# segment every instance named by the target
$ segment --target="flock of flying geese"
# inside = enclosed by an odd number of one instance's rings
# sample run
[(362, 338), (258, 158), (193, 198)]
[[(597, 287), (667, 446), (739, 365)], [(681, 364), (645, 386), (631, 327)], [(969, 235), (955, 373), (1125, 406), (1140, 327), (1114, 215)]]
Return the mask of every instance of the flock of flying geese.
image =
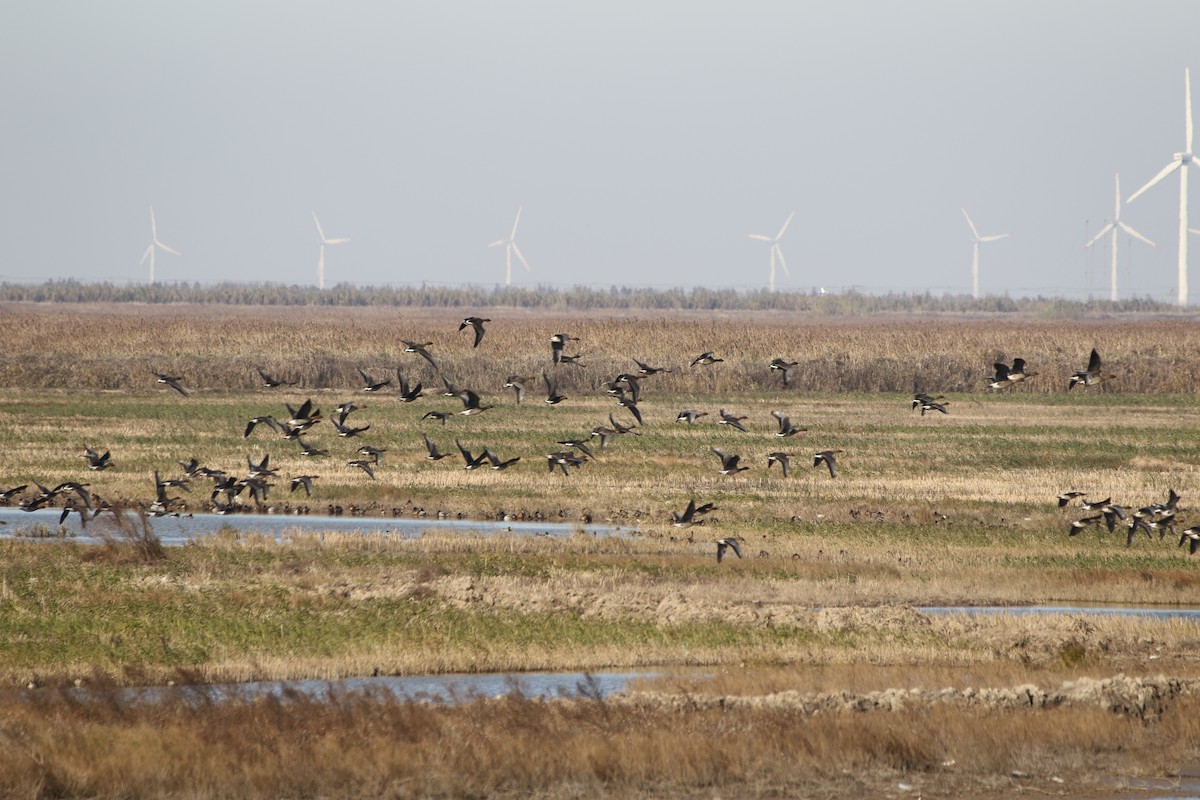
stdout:
[[(269, 453), (257, 461), (247, 455), (245, 475), (235, 475), (201, 465), (195, 458), (179, 462), (184, 477), (164, 480), (155, 470), (155, 498), (146, 509), (153, 515), (178, 514), (189, 505), (171, 489), (191, 492), (192, 481), (211, 480), (208, 508), (223, 515), (246, 508), (239, 499), (244, 493), (261, 510), (280, 473), (271, 467)], [(672, 370), (633, 359), (637, 371), (620, 374), (599, 384), (635, 421), (624, 425), (610, 412), (606, 424), (597, 425), (585, 436), (557, 441), (559, 447), (545, 456), (548, 471), (570, 475), (596, 457), (592, 447), (605, 448), (614, 436), (638, 433), (644, 419), (638, 407), (644, 378)], [(1072, 523), (1071, 536), (1102, 520), (1110, 531), (1128, 518), (1127, 544), (1131, 543), (1139, 530), (1171, 534), (1179, 496), (1172, 490), (1166, 503), (1146, 506), (1131, 514), (1108, 500), (1090, 503), (1082, 492), (1068, 492), (1059, 496), (1059, 507), (1084, 496), (1083, 509), (1097, 513)], [(328, 451), (309, 444), (304, 435), (325, 419), (310, 398), (297, 408), (285, 403), (286, 415), (258, 415), (247, 421), (242, 438), (249, 438), (260, 425), (271, 429), (282, 439), (296, 441), (301, 457), (328, 457)], [(35, 482), (36, 493), (21, 498), (17, 506), (28, 511), (48, 507), (59, 497), (65, 498), (60, 524), (74, 511), (84, 524), (108, 505), (87, 490), (88, 484), (70, 481), (51, 489)], [(456, 386), (444, 376), (429, 349), (433, 343), (403, 340), (405, 353), (415, 354), (427, 361), (445, 384), (440, 396), (459, 399), (463, 408), (456, 414), (470, 417), (492, 409), (475, 390)], [(474, 453), (456, 437), (455, 445), (465, 470), (504, 470), (521, 461), (521, 457), (502, 458), (489, 448)], [(988, 390), (1003, 390), (1038, 375), (1027, 370), (1024, 359), (1016, 358), (1011, 365), (996, 362)], [(328, 420), (340, 438), (353, 438), (367, 432), (372, 426), (352, 424), (351, 415), (363, 406), (345, 401)], [(1104, 372), (1099, 353), (1093, 348), (1086, 368), (1071, 374), (1067, 388), (1095, 386), (1115, 376)], [(347, 463), (374, 480), (385, 449), (362, 445)], [(691, 500), (683, 512), (672, 512), (672, 524), (680, 529), (700, 525), (716, 506)], [(567, 354), (566, 346), (579, 338), (563, 332), (550, 336), (551, 363), (581, 365), (581, 354)], [(719, 474), (730, 476), (749, 469), (738, 455), (711, 445), (709, 450), (719, 461)], [(946, 398), (915, 390), (911, 408), (948, 414)], [(425, 396), (422, 383), (410, 384), (397, 369), (398, 399), (407, 404)], [(86, 446), (83, 456), (90, 471), (102, 471), (113, 466), (111, 454)], [(391, 378), (380, 378), (359, 367), (363, 393), (380, 393), (392, 386)], [(825, 466), (831, 478), (837, 478), (837, 449), (824, 449), (812, 454), (812, 467)], [(490, 318), (464, 317), (457, 330), (472, 329), (475, 348), (483, 341)], [(808, 429), (795, 426), (783, 412), (771, 412), (778, 425), (773, 437), (784, 440)], [(511, 375), (503, 386), (514, 391), (516, 404), (522, 404), (528, 388), (537, 378)], [(568, 399), (559, 392), (556, 379), (542, 370), (546, 405), (556, 405)], [(310, 498), (318, 475), (302, 474), (286, 478), (291, 493), (301, 489)], [(191, 396), (181, 376), (155, 372), (156, 381), (186, 397)], [(721, 409), (715, 423), (746, 433), (745, 417)], [(767, 453), (767, 469), (778, 463), (785, 478), (790, 474), (792, 454), (778, 450)], [(422, 435), (427, 460), (436, 462), (454, 456), (441, 450), (427, 434)], [(776, 357), (768, 364), (770, 371), (780, 373), (783, 386), (789, 385), (788, 372), (798, 364)], [(743, 550), (735, 536), (716, 541), (718, 562), (730, 548), (741, 559)], [(686, 408), (678, 413), (675, 422), (692, 425), (709, 413)], [(1200, 547), (1200, 525), (1184, 531), (1179, 544), (1189, 541), (1192, 554)], [(690, 368), (704, 367), (724, 361), (711, 351), (692, 358)], [(290, 384), (255, 367), (265, 387), (273, 389)], [(445, 424), (455, 413), (431, 410), (421, 417)], [(0, 492), (0, 503), (6, 504), (29, 487), (24, 485)]]
[[(1058, 495), (1058, 506), (1063, 509), (1078, 498), (1084, 511), (1096, 512), (1070, 523), (1069, 536), (1076, 536), (1091, 526), (1103, 523), (1110, 533), (1115, 532), (1118, 526), (1124, 526), (1127, 546), (1131, 545), (1140, 531), (1145, 533), (1148, 539), (1153, 541), (1156, 532), (1160, 541), (1169, 533), (1174, 537), (1177, 532), (1176, 520), (1180, 496), (1172, 487), (1165, 502), (1149, 504), (1133, 511), (1112, 502), (1110, 497), (1100, 500), (1088, 500), (1086, 492), (1068, 491)], [(1189, 554), (1195, 554), (1200, 547), (1200, 524), (1183, 530), (1178, 541), (1178, 546), (1189, 545)]]

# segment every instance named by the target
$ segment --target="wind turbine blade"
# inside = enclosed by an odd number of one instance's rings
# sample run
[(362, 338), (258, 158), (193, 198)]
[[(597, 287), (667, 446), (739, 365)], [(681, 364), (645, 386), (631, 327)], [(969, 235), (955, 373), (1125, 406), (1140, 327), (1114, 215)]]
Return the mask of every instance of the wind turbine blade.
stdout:
[(176, 255), (181, 256), (182, 254), (178, 251), (156, 240), (153, 243), (165, 251)]
[(137, 265), (142, 265), (147, 259), (152, 256), (154, 248), (154, 244), (148, 245), (148, 247), (139, 261)]
[(961, 208), (962, 212), (969, 226), (973, 236), (978, 241), (979, 236), (976, 228), (968, 214), (964, 208)]
[(331, 245), (350, 242), (351, 238), (345, 237), (343, 238), (327, 239), (322, 242), (326, 245)]
[(511, 244), (512, 250), (517, 256), (525, 268), (527, 272), (532, 272), (530, 267), (514, 240)]
[(1157, 248), (1157, 244), (1150, 240), (1127, 224), (1119, 221), (1117, 224), (1125, 233), (1146, 243)]
[(520, 218), (522, 210), (523, 209), (519, 206), (514, 223), (510, 237), (510, 239), (515, 239), (516, 233)]
[(1193, 123), (1190, 88), (1190, 68), (1185, 68), (1185, 102), (1186, 120), (1185, 124), (1186, 138), (1186, 145), (1185, 152), (1191, 153), (1193, 142)]
[(1119, 221), (1121, 204), (1120, 191), (1119, 172), (1115, 176), (1115, 208), (1113, 220)]
[(774, 238), (775, 241), (778, 241), (784, 234), (787, 228), (795, 215), (795, 210), (789, 216), (781, 228), (778, 233)]
[(1111, 231), (1114, 227), (1114, 223), (1108, 222), (1102, 228), (1084, 247), (1090, 247)]
[(155, 215), (152, 207), (150, 207), (150, 215), (152, 235), (152, 240), (157, 240), (156, 231), (156, 224)]
[(323, 230), (315, 213), (315, 210), (312, 213), (319, 235), (321, 242), (324, 243), (325, 241), (325, 236)]
[(774, 240), (770, 237), (765, 235), (757, 234), (749, 234), (748, 238), (761, 241), (771, 242)]
[(979, 240), (981, 242), (989, 242), (998, 240), (1009, 237), (1011, 234), (1005, 233), (1006, 234), (993, 235), (985, 237), (980, 237)]
[(494, 247), (503, 245), (507, 244), (507, 240), (499, 240), (492, 242), (487, 245), (489, 247)]
[(773, 246), (774, 252), (783, 270), (784, 274), (790, 277), (790, 273), (788, 269), (781, 249), (777, 242)]
[(1165, 167), (1145, 185), (1126, 200), (1126, 203), (1130, 203), (1139, 196), (1172, 172), (1181, 166), (1182, 161), (1175, 159)]

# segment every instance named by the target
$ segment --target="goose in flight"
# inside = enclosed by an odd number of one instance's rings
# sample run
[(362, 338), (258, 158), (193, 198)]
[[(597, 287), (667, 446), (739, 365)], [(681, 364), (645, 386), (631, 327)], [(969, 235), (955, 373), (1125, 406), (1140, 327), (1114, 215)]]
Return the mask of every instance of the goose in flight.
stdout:
[(464, 467), (465, 470), (473, 470), (478, 468), (483, 464), (488, 454), (486, 449), (478, 455), (474, 457), (456, 438), (455, 442), (465, 462)]
[(435, 361), (427, 349), (428, 347), (432, 346), (432, 342), (419, 343), (407, 340), (401, 340), (405, 345), (404, 353), (414, 353), (418, 354), (428, 361), (433, 368), (437, 371), (438, 367)]
[(778, 371), (781, 373), (783, 386), (788, 386), (789, 382), (789, 371), (791, 367), (796, 366), (799, 362), (790, 362), (778, 357), (774, 357), (769, 365), (770, 371)]
[(717, 424), (729, 426), (744, 432), (747, 430), (744, 426), (741, 421), (747, 418), (746, 416), (736, 416), (728, 413), (724, 408), (719, 410), (720, 418)]
[(1097, 350), (1093, 348), (1091, 352), (1087, 368), (1074, 373), (1069, 380), (1068, 390), (1072, 389), (1077, 385), (1081, 385), (1085, 388), (1099, 384), (1116, 376), (1112, 374), (1105, 374), (1101, 372), (1102, 368), (1101, 358)]
[(436, 461), (447, 457), (449, 454), (443, 453), (439, 451), (435, 444), (427, 435), (423, 435), (423, 439), (428, 452), (426, 460)]
[(1009, 369), (1005, 363), (998, 362), (993, 364), (994, 370), (994, 375), (987, 388), (991, 390), (999, 390), (1011, 386), (1014, 382), (1010, 376)]
[(557, 385), (556, 381), (551, 379), (544, 371), (542, 375), (547, 389), (547, 395), (545, 402), (550, 405), (557, 405), (567, 398), (559, 394), (557, 390)]
[(726, 537), (716, 541), (717, 549), (717, 560), (719, 564), (723, 559), (727, 549), (732, 549), (735, 555), (740, 559), (743, 555), (738, 539), (734, 537)]
[(520, 456), (515, 457), (505, 460), (500, 458), (494, 454), (489, 449), (485, 449), (484, 455), (491, 465), (491, 469), (499, 471), (505, 469), (521, 460)]
[(290, 492), (295, 492), (297, 488), (305, 488), (306, 496), (311, 497), (312, 491), (312, 482), (320, 476), (314, 475), (301, 475), (290, 478)]
[(517, 375), (512, 375), (507, 378), (503, 388), (510, 388), (514, 390), (517, 406), (522, 403), (526, 388), (526, 384), (534, 379), (528, 377)]
[(739, 466), (740, 455), (726, 453), (724, 451), (714, 447), (710, 447), (710, 451), (719, 457), (721, 464), (720, 474), (727, 475), (731, 475), (741, 471), (744, 471), (750, 468), (743, 466)]
[(423, 384), (419, 382), (410, 387), (408, 382), (401, 373), (397, 369), (397, 376), (399, 384), (401, 402), (410, 403), (423, 396), (422, 392)]
[(295, 381), (287, 381), (280, 379), (274, 377), (268, 373), (261, 367), (255, 367), (263, 383), (266, 388), (277, 388), (284, 385), (293, 385)]
[(391, 384), (390, 379), (378, 381), (371, 375), (360, 367), (356, 369), (364, 381), (364, 386), (363, 391), (368, 392), (379, 392)]
[(550, 338), (552, 354), (552, 362), (557, 365), (563, 358), (563, 351), (567, 343), (572, 340), (581, 341), (578, 337), (563, 333), (555, 333)]
[(782, 452), (773, 452), (768, 454), (767, 459), (767, 464), (768, 470), (777, 461), (781, 466), (784, 478), (788, 477), (790, 469), (790, 455)]
[(154, 372), (157, 383), (169, 386), (181, 394), (186, 397), (190, 396), (189, 392), (181, 385), (182, 377), (162, 373)]
[(691, 366), (702, 365), (709, 365), (720, 362), (724, 360), (715, 356), (713, 352), (709, 351), (701, 354), (691, 361)]
[(806, 428), (796, 428), (790, 421), (789, 417), (778, 411), (772, 411), (771, 415), (778, 421), (779, 429), (774, 435), (781, 438), (791, 437), (800, 432), (806, 431)]
[(475, 316), (468, 316), (463, 319), (458, 328), (460, 332), (469, 326), (474, 330), (474, 342), (473, 347), (477, 348), (481, 342), (485, 334), (484, 323), (488, 323), (492, 321), (487, 318), (483, 318)]
[(650, 376), (661, 372), (664, 373), (670, 373), (673, 371), (668, 368), (660, 368), (651, 366), (635, 358), (634, 361), (638, 366), (638, 371), (641, 376)]
[(813, 466), (816, 467), (824, 463), (827, 467), (832, 479), (837, 477), (837, 472), (835, 455), (844, 452), (841, 450), (824, 450), (814, 454)]
[(363, 470), (372, 480), (375, 480), (376, 478), (372, 462), (365, 459), (354, 459), (348, 461), (346, 465)]
[(693, 525), (702, 525), (705, 521), (699, 518), (718, 508), (711, 502), (705, 503), (698, 506), (694, 498), (689, 500), (689, 503), (682, 514), (674, 512), (672, 512), (674, 527), (687, 528)]
[(85, 451), (82, 455), (88, 462), (88, 469), (95, 471), (101, 471), (113, 466), (110, 451), (106, 450), (102, 455), (90, 446), (85, 445)]
[(469, 416), (475, 415), (492, 408), (494, 405), (482, 405), (480, 395), (469, 389), (463, 389), (458, 394), (459, 399), (463, 402), (464, 408), (459, 414)]

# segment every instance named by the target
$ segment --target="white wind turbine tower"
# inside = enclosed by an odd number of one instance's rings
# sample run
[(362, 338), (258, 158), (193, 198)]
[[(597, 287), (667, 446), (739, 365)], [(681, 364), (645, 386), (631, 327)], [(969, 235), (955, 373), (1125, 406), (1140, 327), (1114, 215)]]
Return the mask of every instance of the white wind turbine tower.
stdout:
[(972, 294), (975, 299), (980, 298), (979, 285), (979, 262), (980, 244), (998, 240), (1008, 237), (1008, 233), (981, 237), (964, 207), (962, 212), (971, 230), (973, 243), (972, 272)]
[(1119, 174), (1117, 174), (1115, 180), (1115, 207), (1113, 219), (1105, 224), (1097, 234), (1085, 247), (1089, 247), (1097, 242), (1107, 234), (1111, 233), (1111, 271), (1110, 278), (1111, 294), (1110, 298), (1112, 302), (1118, 302), (1118, 261), (1117, 244), (1119, 231), (1123, 231), (1131, 236), (1157, 248), (1157, 245), (1139, 232), (1120, 220), (1120, 214), (1121, 202), (1120, 197)]
[(512, 257), (514, 252), (528, 273), (532, 270), (516, 243), (515, 238), (522, 210), (519, 206), (512, 230), (508, 238), (499, 240), (489, 243), (488, 247), (494, 247), (504, 245), (506, 254), (505, 286), (511, 285), (511, 271)]
[(776, 262), (777, 259), (785, 274), (791, 277), (786, 265), (779, 242), (796, 213), (793, 211), (774, 237), (760, 234), (749, 234), (748, 238), (770, 243), (769, 291), (775, 292)]
[(350, 238), (336, 238), (330, 239), (326, 237), (314, 210), (313, 215), (318, 232), (320, 248), (317, 269), (318, 288), (322, 290), (325, 288), (325, 249), (327, 245), (334, 245), (349, 242)]
[(155, 253), (156, 249), (161, 249), (169, 253), (181, 256), (180, 252), (162, 243), (157, 237), (155, 216), (152, 206), (150, 210), (151, 232), (152, 236), (151, 241), (139, 262), (139, 266), (149, 258), (149, 283), (153, 284), (155, 281)]
[(1152, 186), (1177, 169), (1180, 173), (1179, 249), (1178, 264), (1178, 305), (1186, 307), (1188, 299), (1188, 166), (1192, 164), (1193, 122), (1190, 95), (1190, 69), (1185, 68), (1185, 150), (1175, 154), (1171, 162), (1165, 167), (1144, 186), (1128, 198), (1126, 202), (1131, 202)]

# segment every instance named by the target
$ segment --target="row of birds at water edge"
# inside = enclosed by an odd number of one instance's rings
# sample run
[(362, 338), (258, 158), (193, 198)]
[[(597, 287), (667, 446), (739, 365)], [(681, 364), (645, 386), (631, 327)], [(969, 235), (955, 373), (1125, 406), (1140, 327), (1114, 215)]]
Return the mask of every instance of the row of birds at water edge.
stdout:
[[(1177, 534), (1180, 495), (1171, 487), (1166, 501), (1142, 506), (1134, 510), (1112, 502), (1111, 496), (1101, 500), (1088, 500), (1087, 493), (1073, 490), (1060, 493), (1057, 498), (1059, 508), (1067, 508), (1078, 499), (1084, 511), (1093, 512), (1072, 522), (1069, 531), (1069, 536), (1077, 536), (1088, 528), (1104, 526), (1112, 534), (1122, 527), (1126, 535), (1126, 546), (1130, 546), (1142, 531), (1150, 541), (1154, 541), (1156, 532), (1159, 540), (1164, 540), (1168, 533), (1173, 537)], [(1188, 543), (1190, 554), (1195, 554), (1200, 547), (1200, 524), (1185, 529), (1179, 534), (1178, 547)]]

